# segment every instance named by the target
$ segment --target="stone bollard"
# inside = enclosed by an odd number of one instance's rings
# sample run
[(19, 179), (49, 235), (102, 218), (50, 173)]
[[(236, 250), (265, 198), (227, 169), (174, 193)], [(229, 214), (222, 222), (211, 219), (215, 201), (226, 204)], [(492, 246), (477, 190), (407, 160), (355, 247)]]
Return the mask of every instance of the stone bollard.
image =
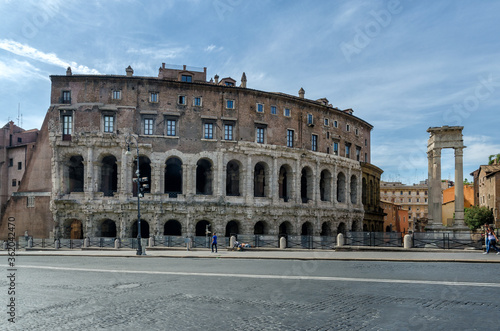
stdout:
[(33, 248), (33, 239), (31, 236), (28, 240), (28, 246), (26, 247), (30, 248)]
[(412, 236), (408, 234), (407, 233), (404, 237), (404, 247), (405, 249), (409, 249), (412, 248)]
[(3, 250), (7, 250), (7, 241), (4, 241), (3, 244)]
[(337, 236), (337, 245), (335, 246), (340, 247), (344, 246), (344, 235), (341, 233), (340, 232)]
[(90, 238), (88, 237), (87, 236), (84, 240), (84, 248), (88, 248), (90, 245)]
[(187, 251), (189, 251), (191, 247), (191, 238), (187, 237), (186, 236), (185, 241)]
[(230, 239), (230, 247), (231, 249), (234, 248), (234, 244), (236, 240), (236, 237), (235, 236), (231, 236)]
[(60, 244), (60, 240), (58, 239), (55, 240), (55, 246), (54, 244), (55, 248), (55, 249), (59, 249), (61, 248)]
[(114, 247), (115, 249), (119, 249), (120, 247), (120, 241), (117, 237), (114, 242)]
[(154, 247), (154, 237), (149, 237), (148, 243), (148, 247)]
[(285, 249), (286, 247), (286, 239), (285, 237), (281, 237), (279, 241), (279, 248), (281, 249)]

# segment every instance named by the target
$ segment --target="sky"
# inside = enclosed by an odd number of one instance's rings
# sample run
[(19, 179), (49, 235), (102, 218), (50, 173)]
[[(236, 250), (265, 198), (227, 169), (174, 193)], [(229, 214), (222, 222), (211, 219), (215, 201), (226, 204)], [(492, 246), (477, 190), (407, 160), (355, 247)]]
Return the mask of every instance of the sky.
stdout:
[[(283, 0), (194, 0), (120, 1), (0, 0), (0, 124), (11, 120), (25, 129), (40, 128), (50, 103), (50, 75), (64, 75), (70, 65), (74, 74), (125, 74), (125, 68), (130, 65), (137, 76), (156, 76), (162, 63), (207, 68), (207, 76), (231, 77), (239, 81), (245, 71), (249, 88), (295, 95), (303, 87), (306, 98), (314, 100), (326, 97), (334, 107), (354, 109), (354, 115), (373, 125), (371, 136), (371, 162), (383, 170), (382, 180), (412, 184), (427, 179), (427, 144), (429, 127), (463, 126), (464, 152), (464, 177), (471, 181), (470, 173), (488, 162), (489, 155), (500, 153), (499, 125), (500, 79), (500, 1), (421, 0), (313, 1)], [(442, 178), (454, 180), (454, 156), (452, 148), (442, 152)]]

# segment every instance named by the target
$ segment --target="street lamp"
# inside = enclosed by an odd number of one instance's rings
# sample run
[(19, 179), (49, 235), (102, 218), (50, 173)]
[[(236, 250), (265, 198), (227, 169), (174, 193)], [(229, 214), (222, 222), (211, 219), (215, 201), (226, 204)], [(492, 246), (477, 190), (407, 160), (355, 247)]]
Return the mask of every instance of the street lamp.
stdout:
[[(129, 133), (126, 139), (127, 146), (127, 150), (126, 155), (131, 155), (130, 148), (130, 143), (135, 143), (136, 147), (137, 159), (137, 166), (135, 174), (137, 178), (132, 180), (137, 184), (137, 209), (138, 211), (137, 218), (138, 236), (137, 234), (138, 246), (136, 255), (147, 255), (142, 251), (141, 234), (140, 199), (142, 197), (141, 182), (147, 181), (140, 177), (139, 164), (139, 150), (138, 141), (137, 137)], [(132, 141), (132, 137), (133, 139), (135, 141)]]

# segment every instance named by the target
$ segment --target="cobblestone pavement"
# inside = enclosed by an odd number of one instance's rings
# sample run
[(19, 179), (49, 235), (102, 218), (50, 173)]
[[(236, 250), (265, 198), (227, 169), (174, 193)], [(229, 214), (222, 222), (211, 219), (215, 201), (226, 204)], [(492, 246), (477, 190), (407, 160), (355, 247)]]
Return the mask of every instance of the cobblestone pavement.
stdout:
[[(143, 330), (450, 330), (497, 329), (498, 299), (500, 292), (499, 280), (495, 278), (496, 264), (432, 263), (246, 260), (202, 259), (153, 259), (82, 257), (26, 257), (20, 257), (16, 289), (17, 314), (18, 318), (15, 328), (2, 320), (0, 329), (35, 330), (129, 330), (139, 328)], [(1, 276), (0, 289), (7, 289), (6, 277)], [(361, 282), (351, 281), (360, 277), (373, 279)], [(6, 291), (2, 290), (2, 302), (7, 302)], [(413, 281), (428, 281), (428, 284), (412, 284)], [(2, 274), (8, 273), (2, 263)], [(333, 277), (346, 277), (342, 281)], [(451, 283), (443, 285), (443, 280)], [(395, 282), (404, 279), (404, 283)]]

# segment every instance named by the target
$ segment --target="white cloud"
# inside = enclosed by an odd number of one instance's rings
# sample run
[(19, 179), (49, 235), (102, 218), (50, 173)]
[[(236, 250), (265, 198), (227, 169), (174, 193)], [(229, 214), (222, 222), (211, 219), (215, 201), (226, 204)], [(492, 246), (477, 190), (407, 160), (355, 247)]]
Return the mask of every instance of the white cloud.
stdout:
[(6, 62), (0, 61), (0, 79), (4, 80), (13, 81), (19, 83), (25, 83), (31, 79), (35, 78), (50, 81), (48, 75), (43, 74), (40, 70), (32, 65), (26, 61), (22, 61), (15, 60)]
[(29, 58), (45, 63), (53, 65), (64, 68), (71, 66), (74, 73), (78, 73), (85, 74), (100, 74), (97, 70), (88, 68), (87, 66), (80, 65), (75, 62), (70, 62), (60, 59), (56, 54), (52, 53), (45, 53), (38, 50), (30, 46), (16, 42), (16, 41), (5, 39), (0, 39), (0, 48), (17, 55)]
[(223, 49), (223, 47), (222, 46), (218, 47), (215, 45), (212, 44), (208, 46), (203, 50), (206, 52), (210, 53), (214, 51), (222, 51)]
[(189, 47), (173, 47), (151, 48), (153, 47), (147, 48), (128, 48), (127, 53), (140, 55), (141, 56), (146, 56), (151, 57), (155, 59), (172, 59), (177, 58), (183, 56), (188, 51)]

